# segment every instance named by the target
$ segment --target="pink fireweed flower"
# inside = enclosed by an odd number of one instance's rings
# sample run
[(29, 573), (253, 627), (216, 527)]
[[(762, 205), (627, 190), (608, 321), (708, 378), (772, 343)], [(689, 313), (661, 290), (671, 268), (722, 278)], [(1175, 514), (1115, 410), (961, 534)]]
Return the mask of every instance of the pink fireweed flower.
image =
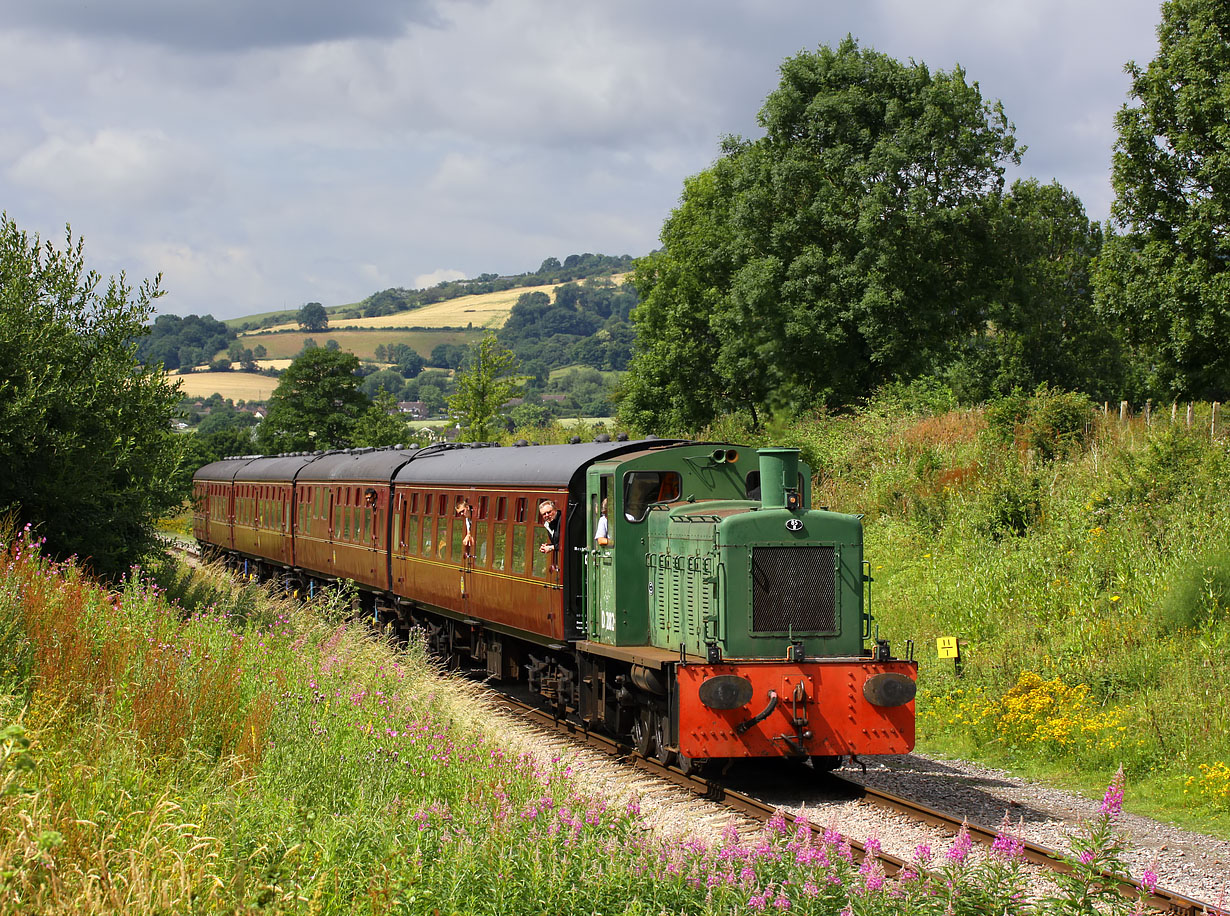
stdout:
[(1122, 765), (1120, 765), (1115, 775), (1112, 779), (1106, 791), (1100, 808), (1099, 813), (1110, 818), (1117, 818), (1122, 811), (1125, 777)]
[(767, 825), (768, 829), (780, 835), (784, 835), (787, 831), (787, 824), (785, 818), (780, 808), (774, 812)]
[(1018, 836), (1013, 834), (1010, 829), (1010, 823), (1006, 812), (1005, 816), (991, 848), (992, 853), (1006, 861), (1014, 861), (1023, 853), (1023, 840)]
[(783, 911), (789, 910), (791, 907), (791, 900), (783, 892), (779, 891), (773, 900), (773, 904), (778, 910)]
[(967, 827), (964, 823), (954, 843), (946, 854), (946, 858), (955, 864), (961, 864), (968, 856), (972, 848), (972, 840)]
[(1081, 852), (1078, 858), (1080, 863), (1087, 866), (1091, 864), (1095, 856), (1094, 851), (1090, 849), (1086, 849)]
[(924, 865), (931, 860), (933, 853), (930, 846), (926, 843), (917, 845), (914, 852), (917, 860)]
[(864, 848), (867, 854), (873, 857), (879, 855), (882, 849), (882, 846), (879, 838), (873, 835), (864, 841)]
[(1146, 868), (1142, 875), (1140, 883), (1143, 889), (1148, 893), (1152, 894), (1156, 889), (1158, 882), (1158, 876), (1155, 870), (1156, 861)]

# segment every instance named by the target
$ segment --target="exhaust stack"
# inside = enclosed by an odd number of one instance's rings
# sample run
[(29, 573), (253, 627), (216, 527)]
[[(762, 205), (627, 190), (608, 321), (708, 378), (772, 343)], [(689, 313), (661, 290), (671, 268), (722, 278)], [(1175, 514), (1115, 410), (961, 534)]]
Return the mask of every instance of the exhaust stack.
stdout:
[[(763, 448), (758, 450), (761, 492), (761, 503), (763, 509), (799, 508), (798, 485), (798, 462), (799, 450), (794, 448)], [(788, 504), (788, 493), (793, 497)]]

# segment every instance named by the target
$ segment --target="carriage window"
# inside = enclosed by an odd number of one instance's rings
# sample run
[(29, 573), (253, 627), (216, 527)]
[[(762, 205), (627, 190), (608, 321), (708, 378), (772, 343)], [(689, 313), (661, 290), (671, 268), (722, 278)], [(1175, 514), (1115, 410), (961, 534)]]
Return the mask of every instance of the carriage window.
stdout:
[(485, 568), (487, 566), (489, 553), (487, 539), (487, 521), (477, 521), (474, 526), (475, 548), (477, 565)]
[(417, 515), (419, 512), (419, 494), (416, 492), (411, 494), (410, 513)]
[[(545, 528), (538, 525), (530, 530), (532, 542), (531, 554), (532, 566), (531, 575), (540, 578), (545, 578), (546, 574), (549, 555), (540, 550), (542, 545), (548, 543), (549, 536)], [(553, 565), (556, 560), (552, 554), (550, 558)]]
[(488, 517), (489, 497), (484, 495), (480, 499), (477, 517), (479, 519), (485, 519)]
[(506, 566), (506, 540), (507, 526), (503, 524), (497, 524), (494, 529), (493, 534), (492, 563), (492, 569), (498, 571), (503, 571)]
[[(445, 514), (438, 519), (436, 535), (436, 539), (437, 557), (441, 559), (447, 559), (448, 555), (448, 545), (449, 519)], [(444, 501), (444, 495), (439, 498)]]
[(448, 515), (448, 497), (444, 494), (440, 494), (437, 503), (437, 515), (443, 517)]
[(419, 538), (419, 518), (413, 515), (409, 515), (404, 520), (405, 528), (405, 532), (403, 536), (403, 542), (409, 554), (418, 554)]
[(524, 575), (526, 571), (526, 546), (527, 536), (532, 536), (532, 531), (525, 526), (518, 525), (513, 528), (512, 561), (510, 571)]
[(673, 502), (680, 499), (681, 479), (678, 472), (635, 471), (625, 474), (623, 502), (626, 520), (633, 522), (642, 522), (652, 506)]
[(504, 522), (507, 518), (507, 497), (498, 497), (496, 505), (496, 522)]
[(515, 519), (516, 523), (521, 524), (525, 522), (526, 518), (526, 510), (527, 502), (526, 498), (518, 498), (516, 505), (516, 512)]

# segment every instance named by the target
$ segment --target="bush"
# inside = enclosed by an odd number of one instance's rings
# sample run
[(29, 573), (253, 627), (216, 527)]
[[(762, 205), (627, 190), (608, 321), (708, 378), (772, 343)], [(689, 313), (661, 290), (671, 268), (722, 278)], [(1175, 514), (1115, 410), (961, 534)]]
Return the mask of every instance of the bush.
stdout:
[(1230, 611), (1230, 543), (1217, 546), (1207, 551), (1193, 563), (1183, 565), (1177, 570), (1175, 578), (1156, 611), (1156, 624), (1162, 633), (1172, 633), (1185, 629), (1196, 629)]
[(1012, 443), (1030, 451), (1036, 458), (1047, 461), (1073, 454), (1086, 444), (1091, 428), (1093, 406), (1086, 394), (1058, 391), (1042, 385), (1029, 397), (1018, 391), (992, 402), (986, 409), (987, 424), (992, 440), (1003, 444)]

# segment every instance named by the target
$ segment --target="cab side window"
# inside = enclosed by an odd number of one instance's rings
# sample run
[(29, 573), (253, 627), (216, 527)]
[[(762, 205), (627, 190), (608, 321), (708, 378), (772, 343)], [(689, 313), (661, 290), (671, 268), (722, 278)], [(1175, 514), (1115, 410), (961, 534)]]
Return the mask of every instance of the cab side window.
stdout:
[(681, 478), (679, 472), (667, 471), (631, 471), (624, 476), (623, 505), (626, 519), (631, 522), (640, 522), (644, 520), (652, 506), (678, 501), (681, 493)]

